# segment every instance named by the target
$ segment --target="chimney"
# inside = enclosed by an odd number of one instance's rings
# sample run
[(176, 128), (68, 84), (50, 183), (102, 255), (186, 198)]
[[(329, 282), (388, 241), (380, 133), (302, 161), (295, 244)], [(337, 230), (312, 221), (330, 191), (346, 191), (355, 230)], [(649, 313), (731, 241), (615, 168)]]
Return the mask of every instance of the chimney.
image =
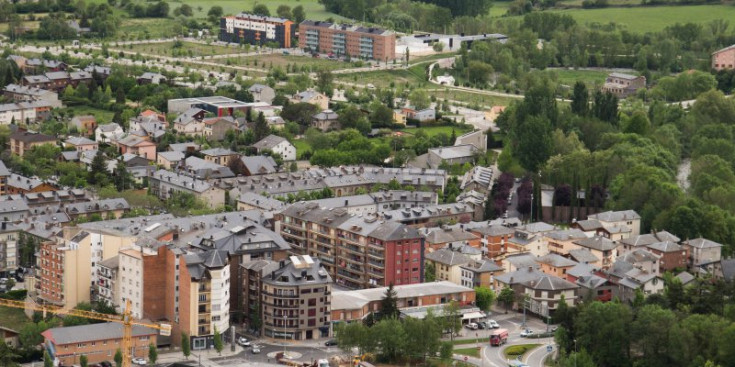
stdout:
[(529, 272), (532, 272), (533, 270), (533, 266), (529, 266), (528, 269)]

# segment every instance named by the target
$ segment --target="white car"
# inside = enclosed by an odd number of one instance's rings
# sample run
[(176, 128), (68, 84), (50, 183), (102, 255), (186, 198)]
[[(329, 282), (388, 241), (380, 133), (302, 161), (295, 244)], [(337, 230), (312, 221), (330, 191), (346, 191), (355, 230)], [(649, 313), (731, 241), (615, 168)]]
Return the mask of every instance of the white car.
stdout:
[(147, 363), (145, 359), (143, 358), (133, 358), (132, 361), (133, 364), (138, 365), (147, 365)]
[(522, 337), (528, 337), (534, 334), (534, 332), (532, 330), (526, 329), (522, 331), (520, 335)]
[(473, 330), (477, 330), (478, 329), (478, 325), (475, 323), (468, 323), (466, 326), (466, 328)]
[(256, 345), (253, 345), (251, 351), (252, 354), (259, 354), (260, 352), (260, 347)]
[(500, 328), (500, 325), (494, 320), (488, 320), (487, 323), (488, 327), (494, 329)]
[(239, 337), (237, 340), (237, 344), (241, 346), (246, 347), (251, 345), (250, 341), (243, 337)]

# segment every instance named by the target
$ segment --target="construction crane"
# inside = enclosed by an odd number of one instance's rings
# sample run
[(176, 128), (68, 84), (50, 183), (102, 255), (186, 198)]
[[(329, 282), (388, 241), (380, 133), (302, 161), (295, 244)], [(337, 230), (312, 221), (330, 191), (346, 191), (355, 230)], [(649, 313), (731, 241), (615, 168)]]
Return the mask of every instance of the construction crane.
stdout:
[(58, 306), (29, 304), (23, 301), (19, 301), (4, 299), (0, 299), (0, 306), (43, 312), (45, 319), (47, 313), (75, 316), (91, 319), (118, 323), (123, 325), (122, 352), (122, 367), (130, 367), (132, 360), (131, 352), (132, 348), (132, 330), (133, 326), (141, 326), (159, 330), (160, 334), (168, 337), (171, 333), (171, 324), (161, 323), (156, 324), (133, 320), (131, 309), (131, 302), (127, 299), (125, 309), (122, 315), (105, 314), (97, 312), (74, 309), (64, 309)]

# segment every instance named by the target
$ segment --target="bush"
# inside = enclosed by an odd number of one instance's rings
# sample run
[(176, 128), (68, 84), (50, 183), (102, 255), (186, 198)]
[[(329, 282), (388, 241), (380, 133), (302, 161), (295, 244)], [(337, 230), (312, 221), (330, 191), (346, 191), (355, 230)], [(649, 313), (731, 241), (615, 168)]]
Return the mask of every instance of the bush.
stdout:
[(23, 289), (24, 290), (12, 290), (0, 295), (0, 298), (8, 299), (13, 300), (23, 300), (26, 298), (27, 294), (27, 290)]
[(528, 351), (529, 347), (525, 345), (514, 345), (506, 348), (505, 351), (506, 355), (511, 356), (517, 356), (525, 354)]

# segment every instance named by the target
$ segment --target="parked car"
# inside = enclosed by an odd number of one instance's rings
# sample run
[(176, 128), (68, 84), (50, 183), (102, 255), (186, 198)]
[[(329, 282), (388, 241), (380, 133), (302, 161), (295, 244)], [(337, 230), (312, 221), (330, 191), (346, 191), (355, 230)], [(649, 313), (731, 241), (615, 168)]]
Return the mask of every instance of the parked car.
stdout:
[(528, 337), (534, 334), (534, 331), (527, 329), (526, 329), (522, 331), (520, 335), (522, 337)]
[(256, 345), (253, 345), (251, 351), (252, 354), (258, 354), (262, 351), (260, 351), (260, 347)]
[(466, 328), (473, 330), (477, 330), (478, 329), (478, 325), (475, 323), (468, 323), (466, 326)]
[(325, 342), (325, 346), (336, 346), (338, 344), (336, 340), (334, 339), (330, 339)]
[(112, 363), (108, 361), (104, 361), (100, 362), (100, 364), (102, 367), (112, 367)]
[(239, 337), (237, 340), (237, 344), (244, 347), (249, 346), (251, 345), (250, 341), (243, 337)]
[(500, 328), (500, 325), (494, 320), (488, 320), (487, 323), (489, 327), (495, 329)]
[(140, 365), (147, 365), (147, 363), (145, 359), (143, 358), (133, 358), (132, 361), (133, 364)]
[(487, 322), (483, 321), (478, 323), (477, 324), (479, 329), (485, 329), (489, 328)]

